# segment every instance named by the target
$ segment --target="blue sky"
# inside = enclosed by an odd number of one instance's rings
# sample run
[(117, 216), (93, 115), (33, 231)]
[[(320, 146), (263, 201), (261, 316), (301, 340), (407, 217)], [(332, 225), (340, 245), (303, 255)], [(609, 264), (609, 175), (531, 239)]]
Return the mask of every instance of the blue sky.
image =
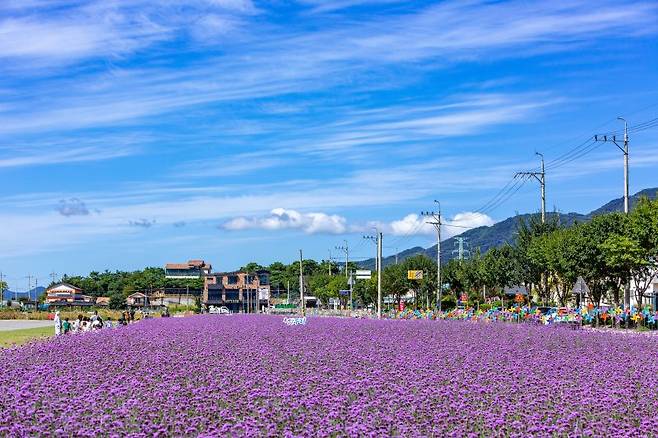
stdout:
[[(347, 240), (356, 259), (375, 254), (373, 245), (361, 238), (376, 226), (384, 232), (386, 255), (416, 245), (431, 246), (435, 234), (416, 215), (439, 199), (448, 222), (444, 236), (539, 208), (537, 184), (529, 180), (504, 203), (481, 209), (519, 171), (537, 167), (536, 150), (545, 154), (548, 163), (547, 193), (549, 209), (587, 212), (622, 194), (622, 154), (611, 144), (576, 149), (575, 160), (554, 161), (596, 133), (621, 130), (621, 114), (634, 126), (658, 117), (658, 3), (618, 1), (485, 2), (481, 1), (413, 2), (354, 0), (251, 1), (247, 0), (58, 1), (6, 0), (0, 4), (0, 220), (0, 268), (14, 289), (26, 289), (28, 273), (46, 283), (50, 272), (76, 274), (105, 269), (135, 269), (194, 258), (204, 258), (223, 271), (251, 262), (292, 261), (301, 247), (309, 258), (327, 258), (331, 249)], [(631, 132), (631, 192), (658, 185), (655, 169), (658, 162), (657, 127)]]

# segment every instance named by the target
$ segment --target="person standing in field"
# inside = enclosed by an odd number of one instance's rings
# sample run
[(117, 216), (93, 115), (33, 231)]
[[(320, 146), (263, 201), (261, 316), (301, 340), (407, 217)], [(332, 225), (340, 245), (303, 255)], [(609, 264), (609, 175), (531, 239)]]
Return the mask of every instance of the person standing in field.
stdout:
[(81, 325), (82, 316), (80, 315), (78, 315), (77, 319), (72, 322), (71, 327), (71, 332), (74, 334), (78, 333), (80, 330), (80, 323)]
[(62, 325), (63, 333), (63, 334), (67, 334), (70, 332), (71, 328), (71, 323), (70, 323), (68, 318), (65, 318), (65, 319)]
[(55, 329), (55, 335), (57, 336), (61, 335), (62, 329), (62, 323), (60, 317), (60, 312), (56, 310), (54, 319)]

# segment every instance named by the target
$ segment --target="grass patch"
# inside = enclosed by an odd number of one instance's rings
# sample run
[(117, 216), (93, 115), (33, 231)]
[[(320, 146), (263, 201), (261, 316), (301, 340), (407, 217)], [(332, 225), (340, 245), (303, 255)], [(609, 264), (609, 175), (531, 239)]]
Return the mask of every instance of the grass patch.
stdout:
[(52, 326), (5, 331), (0, 331), (0, 348), (5, 348), (14, 345), (20, 345), (35, 339), (41, 339), (54, 336), (54, 325)]

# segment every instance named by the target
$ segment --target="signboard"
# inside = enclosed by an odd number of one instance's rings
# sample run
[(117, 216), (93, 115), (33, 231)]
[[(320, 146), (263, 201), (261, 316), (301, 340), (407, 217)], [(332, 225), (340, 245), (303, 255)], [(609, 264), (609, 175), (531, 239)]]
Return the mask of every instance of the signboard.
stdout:
[(590, 291), (590, 290), (583, 278), (579, 276), (572, 290), (573, 295), (580, 296), (584, 295), (585, 296), (589, 295)]
[(371, 279), (372, 273), (370, 270), (357, 270), (355, 271), (356, 279)]
[(423, 271), (421, 270), (409, 270), (408, 273), (408, 279), (411, 280), (422, 280), (423, 278)]
[(270, 298), (270, 288), (268, 287), (259, 287), (258, 290), (259, 300), (269, 300)]
[(339, 294), (342, 296), (349, 296), (350, 292), (349, 290), (339, 290)]

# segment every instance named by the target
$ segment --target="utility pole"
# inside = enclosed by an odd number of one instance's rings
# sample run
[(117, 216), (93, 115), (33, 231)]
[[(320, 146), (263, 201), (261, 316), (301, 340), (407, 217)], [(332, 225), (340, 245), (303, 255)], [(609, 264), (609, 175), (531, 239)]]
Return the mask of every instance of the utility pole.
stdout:
[(53, 272), (50, 273), (51, 281), (53, 285), (57, 283), (56, 282), (57, 273)]
[(304, 287), (303, 266), (303, 258), (302, 251), (300, 248), (299, 252), (300, 256), (299, 264), (300, 276), (300, 292), (301, 306), (302, 316), (305, 316), (305, 312), (306, 310), (305, 306), (304, 291)]
[(542, 153), (536, 152), (535, 154), (541, 158), (541, 172), (518, 172), (515, 174), (515, 178), (520, 176), (523, 177), (530, 178), (534, 177), (540, 183), (541, 193), (541, 216), (542, 224), (546, 223), (545, 222), (546, 216), (546, 202), (545, 179), (546, 174), (545, 169), (544, 157)]
[(624, 212), (627, 213), (629, 212), (629, 148), (628, 123), (623, 117), (616, 118), (624, 122), (624, 129), (623, 146), (619, 144), (615, 134), (611, 138), (606, 135), (601, 136), (596, 134), (593, 139), (598, 142), (611, 142), (621, 150), (624, 156)]
[[(374, 236), (372, 235), (364, 235), (363, 237), (364, 239), (372, 241), (376, 245), (378, 245), (378, 234)], [(379, 266), (378, 246), (376, 248), (375, 267), (375, 271), (378, 272), (380, 271)], [(378, 233), (377, 229), (376, 232)]]
[(347, 242), (347, 240), (344, 240), (344, 246), (336, 246), (335, 249), (338, 250), (343, 251), (345, 254), (345, 273), (346, 279), (347, 279), (349, 275), (348, 271), (349, 253), (349, 248)]
[[(601, 138), (597, 135), (594, 136), (594, 141), (611, 142), (617, 146), (622, 151), (624, 158), (624, 213), (628, 214), (630, 209), (629, 200), (629, 147), (628, 124), (627, 120), (622, 117), (617, 117), (617, 119), (624, 122), (624, 129), (623, 146), (619, 144), (617, 138), (613, 134), (612, 139), (605, 135)], [(624, 303), (626, 309), (630, 309), (630, 280), (626, 282), (624, 289)], [(628, 316), (626, 319), (626, 327), (628, 327)]]
[(395, 250), (395, 263), (397, 266), (398, 262), (398, 247), (396, 247)]
[[(378, 296), (378, 305), (377, 307), (378, 311), (378, 319), (381, 319), (382, 309), (382, 271), (380, 268), (377, 272)], [(378, 250), (377, 252), (378, 266), (381, 267), (382, 258), (383, 234), (379, 231), (377, 237), (377, 244)]]
[(329, 267), (328, 270), (329, 276), (332, 276), (332, 264), (333, 262), (331, 250), (328, 250), (329, 254), (329, 264), (328, 262)]
[(4, 301), (4, 289), (5, 291), (4, 282), (4, 277), (2, 272), (0, 270), (0, 301)]
[(28, 286), (26, 296), (27, 294), (28, 302), (29, 300), (30, 293), (31, 287), (31, 281), (33, 277), (33, 276), (30, 275), (32, 274), (28, 274), (27, 278), (28, 280)]
[(368, 235), (364, 235), (363, 238), (375, 242), (377, 250), (375, 261), (376, 265), (378, 294), (377, 299), (377, 315), (378, 319), (381, 319), (382, 309), (382, 292), (381, 288), (382, 270), (381, 268), (382, 264), (382, 251), (383, 243), (382, 245), (383, 234), (376, 229), (376, 236)]
[(251, 313), (251, 296), (249, 292), (248, 283), (248, 272), (247, 272), (245, 277), (244, 284), (244, 289), (246, 293), (247, 297), (247, 313)]
[(421, 216), (432, 218), (433, 220), (426, 223), (432, 224), (435, 228), (437, 232), (437, 296), (436, 296), (438, 312), (441, 312), (442, 289), (441, 280), (441, 210), (440, 201), (435, 200), (434, 202), (438, 205), (438, 212), (431, 211), (421, 212)]

